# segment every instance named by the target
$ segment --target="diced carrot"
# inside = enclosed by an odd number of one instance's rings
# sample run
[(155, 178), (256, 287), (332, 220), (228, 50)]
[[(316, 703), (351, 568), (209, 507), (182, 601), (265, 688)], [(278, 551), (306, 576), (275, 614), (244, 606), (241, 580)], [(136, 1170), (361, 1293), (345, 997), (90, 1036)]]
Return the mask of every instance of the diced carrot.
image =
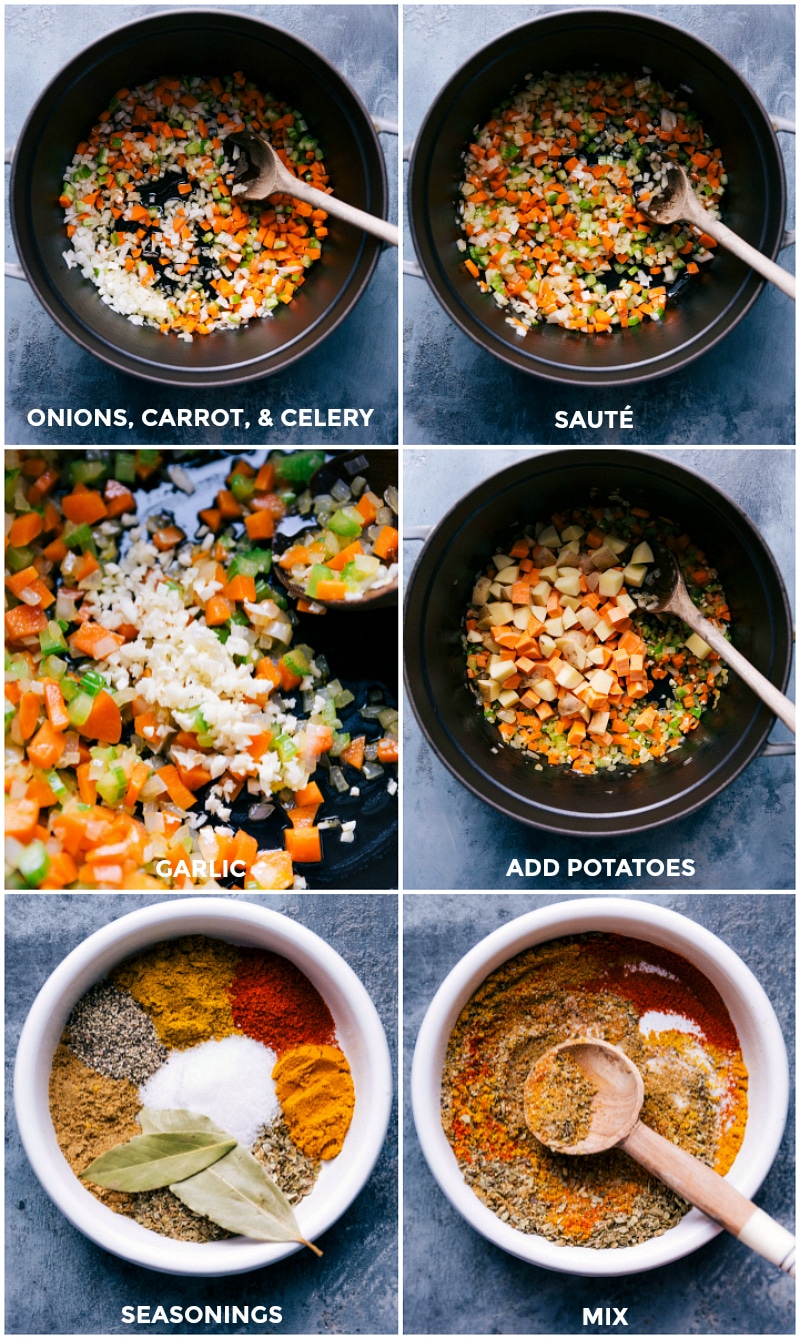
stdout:
[(18, 600), (21, 596), (21, 592), (34, 582), (39, 579), (39, 574), (38, 570), (35, 566), (31, 565), (8, 577), (7, 575), (5, 583), (8, 588)]
[(44, 698), (47, 714), (53, 728), (57, 730), (65, 730), (69, 728), (70, 722), (66, 709), (60, 684), (55, 679), (44, 679)]
[(256, 669), (256, 679), (263, 680), (265, 679), (271, 681), (273, 688), (283, 684), (283, 676), (279, 667), (267, 657), (263, 657), (258, 663)]
[(11, 836), (23, 841), (31, 837), (38, 822), (40, 805), (33, 799), (24, 798), (15, 801), (9, 800), (4, 807), (4, 827), (7, 836)]
[(237, 519), (241, 517), (242, 513), (242, 509), (231, 491), (226, 489), (222, 489), (217, 493), (216, 502), (222, 519)]
[(43, 517), (36, 511), (32, 511), (16, 517), (11, 526), (7, 536), (9, 544), (13, 547), (24, 547), (28, 545), (43, 531)]
[(191, 768), (184, 767), (180, 764), (176, 764), (176, 769), (181, 782), (191, 791), (194, 791), (211, 781), (211, 773), (205, 768), (197, 764)]
[(284, 837), (286, 849), (295, 863), (319, 863), (322, 858), (321, 842), (319, 828), (312, 825), (300, 828), (289, 828), (284, 831)]
[(92, 762), (87, 762), (78, 765), (76, 769), (80, 798), (83, 803), (94, 805), (97, 800), (97, 790), (96, 783), (90, 776), (90, 771), (92, 766)]
[(311, 781), (308, 785), (295, 792), (295, 797), (298, 806), (319, 805), (323, 803), (324, 798), (321, 790), (317, 782)]
[(44, 556), (48, 561), (60, 564), (66, 556), (68, 552), (68, 548), (61, 538), (56, 538), (42, 550)]
[(291, 857), (287, 851), (260, 852), (256, 861), (251, 867), (250, 873), (251, 879), (256, 879), (258, 888), (273, 891), (290, 889), (293, 885), (294, 877)]
[(182, 542), (185, 538), (185, 534), (178, 526), (169, 526), (163, 527), (155, 532), (152, 537), (155, 547), (162, 552), (166, 552)]
[(399, 543), (399, 535), (396, 528), (389, 526), (383, 526), (373, 546), (373, 551), (376, 556), (383, 559), (388, 559), (393, 555), (397, 555)]
[(45, 720), (28, 746), (27, 752), (29, 760), (35, 766), (43, 770), (48, 770), (56, 765), (65, 749), (65, 739), (63, 734), (55, 730), (48, 720)]
[(42, 699), (34, 692), (22, 692), (20, 700), (18, 720), (20, 733), (23, 741), (27, 740), (34, 732), (38, 723), (39, 710)]
[(197, 803), (196, 798), (192, 793), (182, 782), (174, 765), (169, 764), (160, 769), (157, 774), (161, 781), (165, 784), (168, 793), (173, 802), (181, 809), (189, 809)]
[(314, 598), (321, 601), (337, 601), (345, 599), (348, 589), (346, 583), (341, 581), (321, 579), (317, 583)]
[(90, 739), (94, 739), (104, 743), (115, 744), (120, 741), (122, 730), (121, 711), (108, 692), (101, 690), (94, 699), (90, 714), (86, 722), (80, 729), (80, 733)]
[(208, 601), (205, 608), (206, 623), (210, 627), (218, 626), (225, 623), (231, 616), (232, 612), (231, 605), (223, 595), (215, 594)]
[(78, 873), (77, 865), (68, 852), (62, 851), (50, 856), (50, 863), (45, 882), (42, 886), (47, 889), (58, 889), (72, 883), (76, 880)]
[(199, 510), (199, 517), (212, 532), (216, 533), (220, 526), (221, 522), (221, 512), (219, 508), (208, 508)]
[(274, 534), (274, 518), (270, 512), (263, 510), (259, 510), (252, 513), (245, 518), (245, 528), (249, 538), (253, 540), (270, 539)]
[(319, 808), (319, 804), (308, 804), (310, 805), (298, 806), (291, 809), (287, 810), (287, 814), (294, 828), (302, 828), (314, 825), (315, 818)]
[(100, 570), (100, 564), (93, 554), (89, 550), (82, 555), (74, 572), (74, 579), (78, 582), (83, 581), (94, 572)]
[(342, 571), (345, 565), (358, 555), (363, 554), (364, 550), (361, 541), (357, 540), (352, 543), (341, 550), (332, 559), (328, 560), (327, 565), (331, 570), (338, 571)]
[(377, 512), (382, 504), (380, 498), (366, 490), (356, 504), (356, 508), (361, 514), (364, 519), (364, 525), (368, 526), (373, 524), (377, 516)]
[(350, 742), (340, 755), (342, 761), (360, 770), (363, 768), (365, 748), (366, 744), (366, 737), (362, 735), (354, 738)]
[(256, 476), (255, 483), (255, 488), (256, 492), (270, 492), (274, 486), (275, 480), (275, 466), (267, 461), (259, 470)]
[(93, 622), (85, 622), (70, 638), (70, 643), (74, 650), (84, 653), (94, 659), (103, 659), (110, 655), (126, 642), (124, 637)]
[(223, 593), (227, 600), (236, 601), (246, 601), (255, 602), (256, 596), (255, 578), (239, 574), (226, 584)]
[(90, 525), (107, 516), (107, 509), (102, 497), (96, 490), (87, 489), (83, 491), (75, 491), (62, 499), (62, 509), (66, 517), (74, 523), (79, 524), (85, 523)]
[(47, 616), (41, 609), (22, 604), (6, 612), (5, 617), (6, 634), (8, 641), (16, 641), (36, 635), (45, 630), (47, 626)]
[(233, 860), (243, 862), (248, 869), (256, 860), (258, 852), (258, 844), (256, 839), (240, 828), (235, 835), (232, 856)]
[(246, 750), (254, 760), (258, 761), (268, 751), (272, 736), (271, 731), (263, 731), (251, 738)]
[(109, 479), (105, 485), (104, 498), (108, 518), (113, 518), (126, 513), (132, 513), (136, 511), (136, 501), (131, 491), (122, 483), (114, 479)]
[(127, 807), (133, 807), (138, 800), (140, 793), (152, 770), (149, 763), (143, 761), (135, 764), (130, 775), (128, 788), (122, 803)]
[(399, 743), (397, 739), (388, 736), (378, 741), (377, 749), (378, 755), (378, 760), (383, 763), (397, 763), (399, 754)]

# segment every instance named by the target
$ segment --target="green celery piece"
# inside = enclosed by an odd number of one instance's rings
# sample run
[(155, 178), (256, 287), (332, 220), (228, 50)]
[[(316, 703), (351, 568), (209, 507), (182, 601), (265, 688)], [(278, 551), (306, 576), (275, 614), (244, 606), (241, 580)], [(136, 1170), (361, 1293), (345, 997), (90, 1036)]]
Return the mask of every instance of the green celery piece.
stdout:
[(340, 733), (334, 733), (334, 737), (333, 744), (330, 751), (331, 756), (335, 757), (339, 757), (344, 750), (348, 747), (351, 741), (351, 735), (345, 731)]
[(324, 463), (325, 452), (317, 450), (297, 451), (287, 455), (278, 455), (275, 460), (277, 474), (280, 479), (293, 485), (305, 486), (309, 481), (313, 473)]
[(6, 553), (6, 558), (7, 564), (12, 572), (18, 572), (33, 564), (36, 555), (34, 549), (26, 545), (25, 547), (9, 548)]
[(94, 699), (101, 691), (107, 688), (107, 683), (105, 677), (94, 670), (85, 672), (80, 681), (80, 689)]
[(17, 868), (28, 887), (40, 887), (50, 867), (50, 858), (42, 841), (37, 839), (30, 843), (20, 855)]
[(71, 460), (69, 470), (72, 483), (82, 483), (88, 485), (93, 485), (99, 483), (105, 478), (108, 468), (105, 462), (94, 460), (79, 460)]
[(313, 564), (306, 588), (307, 593), (311, 598), (315, 597), (319, 581), (336, 579), (336, 575), (333, 570), (322, 564)]
[(68, 705), (68, 714), (71, 724), (77, 728), (85, 725), (91, 713), (93, 705), (93, 698), (87, 693), (79, 690), (77, 694)]
[(59, 622), (49, 619), (47, 629), (39, 634), (40, 645), (43, 656), (53, 655), (59, 652), (68, 652), (68, 646)]
[(111, 767), (97, 782), (97, 791), (108, 805), (114, 805), (123, 797), (127, 790), (128, 782), (124, 771), (120, 765)]
[(249, 501), (255, 490), (255, 484), (254, 479), (236, 472), (232, 478), (230, 486), (231, 491), (238, 502), (244, 502)]
[(135, 469), (136, 463), (136, 459), (134, 454), (129, 452), (120, 452), (115, 456), (114, 469), (114, 476), (118, 481), (130, 484), (135, 483), (136, 477)]
[(348, 506), (338, 510), (333, 514), (328, 522), (328, 528), (340, 537), (351, 539), (356, 538), (360, 535), (363, 527), (364, 519), (357, 508)]
[(282, 763), (287, 763), (297, 756), (298, 750), (291, 737), (285, 734), (279, 734), (273, 742)]
[(308, 660), (299, 649), (293, 648), (284, 654), (283, 659), (284, 663), (293, 675), (301, 677), (309, 673), (310, 668)]

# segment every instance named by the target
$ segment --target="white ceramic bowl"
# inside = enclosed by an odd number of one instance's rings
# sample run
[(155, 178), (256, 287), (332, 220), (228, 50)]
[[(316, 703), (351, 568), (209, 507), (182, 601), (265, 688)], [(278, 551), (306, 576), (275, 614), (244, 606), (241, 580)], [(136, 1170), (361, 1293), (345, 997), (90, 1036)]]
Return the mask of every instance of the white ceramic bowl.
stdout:
[(696, 1208), (661, 1236), (631, 1247), (614, 1250), (559, 1246), (502, 1222), (466, 1184), (441, 1124), (441, 1081), (448, 1040), (461, 1010), (484, 979), (506, 961), (533, 945), (563, 936), (595, 930), (635, 937), (669, 949), (691, 961), (719, 990), (737, 1030), (749, 1076), (749, 1112), (743, 1145), (728, 1175), (729, 1181), (750, 1198), (765, 1178), (779, 1147), (787, 1118), (789, 1074), (785, 1044), (774, 1012), (761, 986), (740, 958), (716, 936), (686, 917), (647, 901), (595, 896), (551, 905), (513, 920), (478, 943), (446, 977), (428, 1009), (417, 1040), (412, 1071), (412, 1104), (418, 1136), (429, 1167), (451, 1204), (478, 1232), (512, 1255), (542, 1267), (568, 1273), (597, 1276), (623, 1275), (659, 1267), (689, 1254), (723, 1230)]
[(100, 1246), (137, 1265), (172, 1274), (211, 1276), (241, 1273), (272, 1264), (303, 1248), (295, 1243), (267, 1243), (241, 1238), (198, 1244), (167, 1239), (108, 1209), (86, 1190), (70, 1168), (58, 1147), (49, 1112), (48, 1085), (54, 1051), (72, 1007), (93, 984), (110, 972), (117, 963), (159, 941), (189, 934), (204, 934), (233, 943), (271, 950), (295, 962), (322, 994), (334, 1017), (339, 1040), (351, 1066), (356, 1096), (353, 1119), (340, 1156), (324, 1164), (314, 1190), (295, 1208), (301, 1234), (314, 1242), (341, 1216), (366, 1184), (384, 1142), (391, 1108), (392, 1086), (390, 1059), (384, 1030), (371, 999), (351, 968), (326, 942), (296, 921), (255, 904), (218, 898), (191, 898), (153, 905), (124, 916), (90, 936), (67, 956), (42, 987), (24, 1025), (16, 1058), (14, 1100), (23, 1145), (42, 1186), (73, 1225)]

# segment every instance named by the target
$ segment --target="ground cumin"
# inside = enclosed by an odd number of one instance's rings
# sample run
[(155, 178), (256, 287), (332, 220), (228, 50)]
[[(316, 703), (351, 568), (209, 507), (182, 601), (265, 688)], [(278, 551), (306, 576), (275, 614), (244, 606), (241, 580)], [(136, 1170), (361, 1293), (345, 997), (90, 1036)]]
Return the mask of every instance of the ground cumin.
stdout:
[(120, 988), (128, 990), (151, 1018), (161, 1042), (168, 1047), (186, 1049), (212, 1039), (219, 1040), (241, 1030), (233, 1022), (230, 994), (235, 969), (242, 951), (219, 940), (197, 935), (164, 941), (116, 968), (109, 979)]
[[(142, 1132), (136, 1118), (141, 1106), (137, 1088), (126, 1080), (106, 1077), (87, 1067), (61, 1040), (54, 1055), (49, 1084), (50, 1113), (58, 1145), (72, 1169), (78, 1176), (95, 1158)], [(132, 1215), (135, 1196), (111, 1190), (83, 1181), (87, 1190), (118, 1213)]]
[(572, 1037), (598, 1038), (620, 1046), (639, 1068), (646, 1088), (641, 1120), (723, 1173), (730, 1167), (743, 1140), (747, 1111), (747, 1074), (736, 1035), (722, 999), (711, 983), (678, 955), (620, 935), (583, 934), (541, 944), (515, 957), (488, 977), (462, 1011), (449, 1041), (442, 1083), (442, 1124), (467, 1183), (504, 1222), (559, 1244), (609, 1248), (631, 1245), (659, 1235), (679, 1221), (689, 1206), (620, 1151), (579, 1157), (551, 1152), (536, 1140), (525, 1121), (524, 1088), (529, 1071), (548, 1049)]

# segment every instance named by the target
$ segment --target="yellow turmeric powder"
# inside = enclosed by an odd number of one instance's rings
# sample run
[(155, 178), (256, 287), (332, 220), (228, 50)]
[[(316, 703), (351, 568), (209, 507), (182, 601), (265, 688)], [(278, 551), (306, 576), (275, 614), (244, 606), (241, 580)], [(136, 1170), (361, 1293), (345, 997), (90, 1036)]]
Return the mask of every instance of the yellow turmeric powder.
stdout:
[(144, 953), (123, 963), (112, 973), (111, 980), (117, 986), (128, 991), (150, 1016), (160, 1040), (168, 1047), (186, 1049), (211, 1039), (220, 1039), (241, 1031), (233, 1022), (230, 989), (235, 968), (240, 956), (236, 948), (217, 939), (196, 935), (160, 942)]
[(354, 1088), (349, 1064), (341, 1050), (334, 1046), (306, 1044), (284, 1054), (274, 1067), (273, 1074), (278, 1098), (293, 1142), (306, 1156), (327, 1160), (339, 1155), (352, 1118), (355, 1102)]

